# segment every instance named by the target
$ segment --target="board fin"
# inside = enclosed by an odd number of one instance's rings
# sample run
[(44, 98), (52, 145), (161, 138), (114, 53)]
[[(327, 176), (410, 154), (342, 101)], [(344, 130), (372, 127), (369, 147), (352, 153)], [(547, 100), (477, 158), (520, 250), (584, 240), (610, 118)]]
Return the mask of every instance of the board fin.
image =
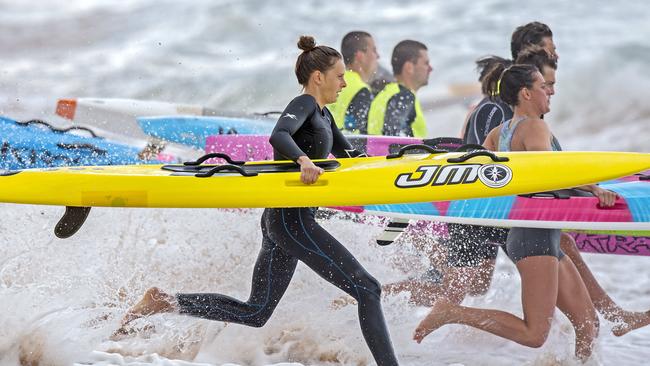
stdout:
[(389, 223), (384, 230), (376, 240), (378, 245), (384, 246), (392, 244), (404, 231), (408, 227), (409, 223), (409, 219), (393, 218)]
[(54, 231), (56, 237), (63, 239), (69, 238), (79, 230), (86, 220), (91, 209), (91, 207), (81, 207), (67, 206), (64, 214), (55, 226)]

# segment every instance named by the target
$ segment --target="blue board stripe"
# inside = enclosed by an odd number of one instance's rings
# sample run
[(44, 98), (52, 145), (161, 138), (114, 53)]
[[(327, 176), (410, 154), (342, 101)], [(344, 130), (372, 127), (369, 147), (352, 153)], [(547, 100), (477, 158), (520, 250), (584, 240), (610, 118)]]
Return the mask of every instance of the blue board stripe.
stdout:
[(507, 219), (511, 209), (516, 199), (516, 196), (507, 196), (503, 197), (485, 198), (466, 200), (452, 201), (447, 212), (447, 216), (474, 218), (499, 219)]
[(442, 215), (435, 206), (431, 203), (391, 204), (393, 205), (372, 205), (364, 206), (366, 210), (418, 215), (445, 216), (475, 218), (502, 219), (507, 219), (511, 208), (516, 200), (516, 196), (508, 196), (504, 197), (486, 198), (467, 200), (451, 201), (446, 215)]
[(370, 205), (364, 206), (364, 209), (373, 211), (390, 212), (406, 214), (439, 216), (440, 214), (436, 207), (430, 202), (424, 203), (397, 204), (385, 205)]
[(627, 203), (634, 222), (646, 222), (650, 221), (650, 183), (639, 181), (637, 182), (632, 182), (612, 184), (604, 184), (600, 186), (603, 188), (608, 189), (613, 191), (624, 197)]

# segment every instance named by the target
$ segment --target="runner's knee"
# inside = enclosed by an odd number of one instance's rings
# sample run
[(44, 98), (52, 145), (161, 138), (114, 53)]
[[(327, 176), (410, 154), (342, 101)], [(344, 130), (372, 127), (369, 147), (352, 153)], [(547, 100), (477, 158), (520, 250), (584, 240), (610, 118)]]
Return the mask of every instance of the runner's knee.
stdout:
[(550, 322), (547, 324), (541, 325), (537, 327), (530, 328), (526, 333), (522, 344), (532, 348), (540, 348), (546, 341), (548, 337), (550, 329)]
[(273, 310), (268, 309), (270, 310), (265, 310), (253, 317), (250, 317), (248, 321), (245, 322), (246, 325), (256, 328), (260, 328), (264, 326), (268, 321), (273, 313)]
[[(381, 284), (374, 277), (369, 274), (364, 270), (360, 270), (353, 273), (353, 280), (356, 286), (360, 290), (359, 293), (360, 297), (368, 297), (371, 299), (379, 299), (381, 296)], [(359, 301), (362, 299), (356, 299)]]
[(546, 340), (548, 336), (548, 333), (536, 332), (531, 334), (526, 338), (525, 345), (532, 348), (538, 348), (542, 347)]

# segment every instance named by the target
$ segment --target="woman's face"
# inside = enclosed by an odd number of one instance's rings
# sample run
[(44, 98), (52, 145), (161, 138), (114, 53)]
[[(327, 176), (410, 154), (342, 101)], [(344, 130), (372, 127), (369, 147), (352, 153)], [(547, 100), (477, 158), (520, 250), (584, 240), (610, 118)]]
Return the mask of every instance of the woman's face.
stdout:
[(530, 93), (530, 101), (534, 106), (538, 108), (541, 114), (547, 114), (550, 110), (550, 94), (548, 86), (546, 82), (541, 73), (536, 72), (534, 77), (534, 81), (532, 87), (528, 89)]
[(322, 81), (320, 87), (320, 93), (326, 104), (335, 103), (339, 93), (346, 85), (344, 78), (345, 71), (345, 67), (342, 60), (340, 58), (333, 66), (322, 74)]
[(556, 70), (546, 65), (545, 65), (541, 71), (542, 71), (542, 77), (543, 75), (548, 90), (549, 96), (553, 96), (555, 94), (555, 90), (554, 88), (556, 81)]

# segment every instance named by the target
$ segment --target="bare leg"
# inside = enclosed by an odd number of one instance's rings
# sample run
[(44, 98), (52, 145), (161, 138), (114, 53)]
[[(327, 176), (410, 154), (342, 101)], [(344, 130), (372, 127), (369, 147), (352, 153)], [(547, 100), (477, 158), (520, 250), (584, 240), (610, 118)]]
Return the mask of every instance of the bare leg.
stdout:
[(584, 361), (589, 358), (592, 352), (593, 343), (598, 334), (599, 326), (598, 316), (584, 283), (570, 258), (564, 257), (559, 264), (559, 285), (557, 305), (560, 310), (566, 315), (571, 322), (574, 328), (576, 336), (576, 347), (575, 351), (576, 357)]
[(522, 319), (504, 311), (472, 308), (453, 304), (443, 300), (437, 303), (415, 330), (414, 338), (419, 344), (424, 337), (442, 325), (455, 323), (468, 325), (477, 328), (530, 347), (540, 347), (546, 340), (549, 330), (557, 298), (558, 286), (558, 259), (550, 256), (536, 256), (522, 259), (516, 264), (522, 280), (522, 302), (524, 315)]
[(584, 261), (572, 237), (563, 233), (561, 239), (561, 247), (563, 251), (573, 262), (583, 281), (595, 307), (607, 320), (618, 324), (612, 330), (613, 334), (617, 336), (621, 336), (631, 331), (645, 326), (650, 324), (650, 311), (640, 312), (627, 311), (616, 304), (600, 285)]

